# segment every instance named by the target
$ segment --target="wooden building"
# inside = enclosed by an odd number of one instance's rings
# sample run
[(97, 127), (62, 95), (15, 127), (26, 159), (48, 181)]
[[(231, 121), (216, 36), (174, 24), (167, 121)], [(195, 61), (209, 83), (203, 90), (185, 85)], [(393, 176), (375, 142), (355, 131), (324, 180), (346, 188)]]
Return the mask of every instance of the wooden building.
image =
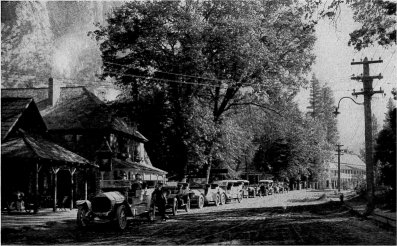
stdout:
[[(95, 163), (100, 167), (99, 171), (96, 175), (96, 184), (91, 184), (90, 193), (94, 194), (100, 191), (101, 186), (109, 180), (121, 179), (127, 177), (128, 180), (134, 180), (136, 175), (140, 174), (144, 181), (156, 182), (160, 180), (165, 182), (166, 171), (161, 170), (153, 166), (143, 144), (148, 141), (144, 136), (135, 129), (125, 123), (122, 119), (115, 117), (109, 106), (84, 87), (63, 87), (60, 92), (60, 96), (55, 105), (44, 113), (44, 119), (49, 129), (49, 133), (54, 141)], [(77, 187), (79, 190), (83, 187)]]
[[(59, 197), (59, 183), (62, 182), (63, 195), (70, 197), (68, 206), (73, 207), (74, 188), (73, 181), (76, 170), (84, 172), (93, 167), (88, 160), (52, 142), (45, 139), (47, 128), (33, 99), (31, 98), (1, 98), (1, 135), (2, 139), (1, 148), (2, 163), (1, 167), (2, 177), (1, 181), (2, 187), (2, 208), (6, 207), (12, 196), (12, 193), (19, 191), (29, 195), (36, 203), (42, 206), (51, 206), (56, 210)], [(58, 173), (60, 170), (65, 171), (67, 176), (62, 176), (62, 179), (66, 179), (70, 183), (58, 181)], [(43, 204), (46, 200), (49, 204)], [(87, 189), (84, 194), (87, 195)]]

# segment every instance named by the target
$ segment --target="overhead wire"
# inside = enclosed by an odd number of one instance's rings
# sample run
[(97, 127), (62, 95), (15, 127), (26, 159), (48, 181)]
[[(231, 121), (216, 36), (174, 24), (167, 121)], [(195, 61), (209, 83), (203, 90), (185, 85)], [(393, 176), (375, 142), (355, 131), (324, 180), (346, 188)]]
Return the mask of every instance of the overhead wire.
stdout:
[[(176, 80), (164, 79), (152, 77), (136, 75), (132, 74), (122, 73), (108, 72), (108, 74), (125, 76), (128, 77), (144, 79), (151, 80), (155, 80), (159, 82), (174, 83), (182, 84), (197, 85), (203, 86), (212, 87), (216, 88), (222, 86), (228, 88), (241, 88), (241, 86), (231, 85), (226, 86), (222, 85), (218, 85), (205, 83), (191, 82)], [(55, 77), (55, 76), (51, 78), (62, 80), (81, 82), (81, 81), (88, 82), (103, 83), (106, 81), (101, 80), (81, 79), (70, 78), (62, 77)], [(27, 74), (19, 73), (12, 73), (14, 74), (9, 74), (9, 76), (21, 75), (28, 76), (32, 76), (38, 78), (43, 78), (47, 79), (49, 77), (41, 76), (35, 76)]]
[[(156, 73), (160, 73), (174, 75), (186, 77), (193, 78), (201, 79), (206, 80), (216, 81), (219, 82), (223, 82), (228, 81), (225, 79), (223, 80), (211, 78), (198, 76), (188, 75), (184, 74), (176, 73), (167, 72), (159, 70), (155, 70), (154, 72)], [(106, 61), (102, 62), (108, 64), (116, 65), (129, 68), (133, 68), (131, 67), (133, 66), (127, 65), (111, 62), (104, 62)]]
[[(394, 51), (389, 59), (388, 63), (386, 65), (379, 74), (384, 74), (387, 68), (396, 52), (397, 51)], [(379, 81), (378, 79), (374, 87), (374, 88), (378, 85)]]

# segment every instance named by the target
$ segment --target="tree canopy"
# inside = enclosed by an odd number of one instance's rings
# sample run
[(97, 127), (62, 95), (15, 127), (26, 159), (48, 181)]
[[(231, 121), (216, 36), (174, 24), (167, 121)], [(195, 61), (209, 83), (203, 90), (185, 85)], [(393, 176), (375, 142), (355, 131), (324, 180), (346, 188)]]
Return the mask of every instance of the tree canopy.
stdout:
[(310, 13), (317, 12), (320, 17), (329, 18), (336, 21), (339, 18), (341, 10), (341, 5), (345, 4), (353, 10), (353, 19), (357, 22), (361, 24), (361, 27), (350, 33), (350, 38), (347, 44), (353, 46), (357, 51), (368, 47), (373, 44), (377, 44), (385, 47), (395, 45), (396, 43), (396, 17), (395, 19), (396, 11), (396, 4), (394, 1), (384, 0), (332, 0), (332, 2), (324, 1), (311, 0), (307, 2), (307, 8), (311, 10)]
[[(271, 131), (263, 131), (266, 121), (259, 121), (258, 117), (269, 120), (284, 122), (285, 127), (290, 127), (290, 133), (311, 131), (299, 116), (300, 112), (292, 101), (300, 87), (308, 83), (306, 77), (315, 58), (312, 51), (315, 40), (314, 23), (304, 21), (305, 7), (293, 0), (288, 1), (203, 1), (128, 2), (113, 11), (107, 19), (107, 25), (97, 25), (97, 29), (89, 34), (99, 42), (103, 63), (103, 78), (110, 76), (114, 78), (117, 84), (123, 87), (125, 100), (131, 102), (125, 111), (134, 110), (135, 114), (131, 118), (139, 121), (141, 127), (145, 128), (147, 122), (134, 104), (142, 101), (141, 107), (154, 107), (149, 111), (162, 117), (153, 137), (163, 144), (154, 143), (164, 148), (157, 153), (165, 153), (168, 170), (180, 175), (185, 174), (191, 169), (206, 167), (210, 170), (211, 166), (232, 169), (237, 176), (238, 167), (254, 158), (254, 152), (259, 145), (255, 134), (270, 134)], [(309, 148), (290, 162), (298, 166), (307, 164)], [(255, 111), (255, 117), (261, 127), (252, 127), (250, 122), (253, 118), (246, 114), (248, 109)], [(289, 141), (310, 141), (302, 132), (297, 139), (288, 136)], [(287, 175), (295, 175), (299, 173), (296, 168)], [(288, 120), (289, 116), (300, 120)], [(295, 153), (301, 153), (300, 150), (294, 149)], [(298, 123), (296, 129), (291, 126)], [(301, 144), (293, 142), (293, 146)]]
[(391, 98), (388, 103), (388, 110), (386, 114), (385, 123), (382, 130), (378, 134), (376, 139), (375, 152), (375, 161), (379, 161), (382, 179), (385, 185), (389, 185), (393, 188), (395, 197), (396, 179), (396, 108)]

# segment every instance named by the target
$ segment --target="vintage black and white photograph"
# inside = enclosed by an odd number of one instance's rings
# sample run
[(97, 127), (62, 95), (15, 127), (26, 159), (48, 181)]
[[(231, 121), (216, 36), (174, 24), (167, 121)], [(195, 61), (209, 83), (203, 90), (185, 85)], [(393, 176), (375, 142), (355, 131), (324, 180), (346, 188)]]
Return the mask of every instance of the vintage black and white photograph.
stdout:
[(396, 0), (242, 0), (30, 1), (1, 1), (1, 245), (396, 245), (396, 113), (397, 89)]

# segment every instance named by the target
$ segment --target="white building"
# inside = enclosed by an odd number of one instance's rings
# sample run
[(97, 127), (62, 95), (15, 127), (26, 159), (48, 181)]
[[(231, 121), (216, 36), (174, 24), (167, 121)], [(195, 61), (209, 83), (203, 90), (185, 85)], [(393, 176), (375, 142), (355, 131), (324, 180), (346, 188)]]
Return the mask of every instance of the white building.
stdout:
[[(356, 155), (346, 153), (342, 153), (340, 157), (340, 169), (341, 189), (353, 189), (361, 182), (366, 179), (366, 166), (364, 162)], [(337, 189), (338, 187), (338, 157), (339, 156), (335, 155), (332, 160), (328, 163), (326, 184), (326, 188)]]

